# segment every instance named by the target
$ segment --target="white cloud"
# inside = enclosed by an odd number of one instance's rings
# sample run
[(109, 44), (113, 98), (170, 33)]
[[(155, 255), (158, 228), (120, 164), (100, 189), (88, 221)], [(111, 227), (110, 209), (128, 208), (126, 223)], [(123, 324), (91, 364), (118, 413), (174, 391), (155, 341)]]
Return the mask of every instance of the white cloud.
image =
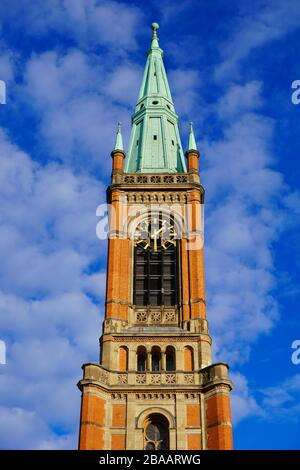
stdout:
[(0, 80), (2, 80), (6, 82), (6, 84), (11, 81), (13, 80), (15, 71), (15, 64), (14, 59), (11, 53), (8, 51), (4, 49), (5, 50), (0, 51)]
[(89, 48), (101, 45), (112, 47), (120, 53), (137, 48), (136, 36), (139, 32), (143, 17), (141, 10), (133, 5), (123, 3), (111, 0), (104, 0), (100, 2), (96, 0), (46, 0), (35, 0), (34, 8), (28, 8), (27, 0), (19, 0), (15, 2), (11, 2), (9, 10), (3, 3), (0, 8), (3, 23), (8, 22), (13, 23), (15, 29), (25, 30), (27, 35), (41, 37), (54, 32), (63, 35), (67, 38), (78, 42), (83, 47)]
[(225, 119), (229, 116), (231, 117), (237, 114), (237, 113), (242, 114), (249, 111), (260, 108), (262, 104), (262, 98), (261, 94), (262, 88), (262, 83), (257, 81), (247, 82), (245, 85), (239, 85), (231, 86), (223, 97), (221, 97), (218, 103), (218, 109), (219, 117)]
[[(104, 200), (103, 185), (94, 178), (74, 173), (65, 167), (55, 164), (43, 166), (37, 163), (8, 140), (2, 130), (0, 136), (0, 173), (1, 177), (0, 194), (1, 213), (0, 226), (0, 254), (1, 258), (0, 275), (1, 284), (0, 301), (0, 323), (1, 337), (7, 343), (7, 363), (0, 377), (1, 402), (5, 408), (1, 410), (0, 419), (9, 420), (7, 433), (0, 438), (0, 448), (58, 448), (76, 446), (74, 434), (79, 415), (80, 394), (75, 384), (80, 378), (80, 363), (98, 359), (98, 347), (95, 332), (101, 333), (101, 320), (103, 312), (99, 307), (105, 291), (105, 272), (97, 272), (90, 267), (105, 257), (105, 244), (97, 239), (95, 231), (97, 220), (95, 213), (97, 205)], [(62, 435), (52, 432), (52, 428), (63, 428)], [(102, 262), (101, 270), (106, 269)]]
[(107, 76), (102, 86), (102, 91), (114, 100), (132, 109), (134, 108), (134, 103), (137, 102), (139, 89), (142, 81), (142, 76), (143, 72), (142, 68), (137, 66), (134, 64), (127, 64), (125, 63), (116, 68), (112, 73)]
[(115, 132), (118, 120), (124, 122), (124, 142), (128, 141), (130, 116), (129, 103), (132, 109), (137, 96), (138, 82), (141, 74), (141, 70), (127, 62), (121, 65), (113, 72), (103, 65), (99, 66), (96, 58), (92, 55), (88, 56), (78, 50), (73, 49), (65, 54), (61, 54), (52, 51), (33, 56), (27, 63), (24, 78), (25, 84), (20, 91), (26, 93), (32, 106), (41, 116), (40, 126), (42, 135), (45, 139), (43, 145), (47, 144), (49, 150), (54, 157), (82, 168), (93, 170), (96, 168), (106, 175), (110, 172), (111, 164), (110, 153), (113, 148)]
[(251, 396), (247, 380), (242, 374), (238, 373), (233, 373), (229, 375), (234, 384), (234, 389), (232, 393), (232, 400), (231, 404), (233, 425), (235, 426), (242, 420), (251, 416), (264, 416), (264, 412), (260, 407), (253, 396)]
[(25, 410), (21, 408), (10, 408), (0, 407), (0, 425), (3, 430), (5, 427), (5, 433), (2, 433), (1, 440), (1, 447), (8, 450), (17, 448), (21, 449), (66, 449), (73, 448), (76, 441), (74, 436), (58, 436), (51, 432), (51, 431), (35, 412)]
[(198, 104), (198, 95), (197, 90), (201, 84), (201, 80), (199, 72), (196, 70), (186, 68), (184, 69), (179, 69), (167, 71), (168, 78), (170, 83), (171, 92), (173, 96), (176, 111), (179, 115), (184, 117), (186, 116), (190, 117), (192, 112), (194, 114), (196, 105)]
[[(95, 254), (100, 254), (95, 231), (96, 222), (95, 211), (98, 204), (105, 201), (104, 188), (100, 182), (82, 174), (76, 175), (66, 168), (53, 164), (43, 167), (33, 162), (29, 157), (9, 142), (2, 133), (0, 137), (1, 167), (1, 183), (0, 196), (2, 200), (0, 247), (2, 254), (2, 268), (0, 275), (2, 288), (17, 292), (29, 292), (33, 289), (41, 295), (75, 289), (87, 283), (86, 276), (81, 278), (86, 268), (93, 261)], [(19, 273), (16, 279), (15, 272)]]
[(273, 40), (277, 40), (299, 28), (300, 20), (300, 3), (296, 0), (287, 0), (283, 2), (280, 0), (274, 0), (267, 2), (259, 2), (255, 10), (251, 4), (243, 3), (240, 7), (239, 15), (235, 23), (233, 30), (227, 41), (220, 43), (220, 51), (223, 61), (215, 68), (215, 77), (218, 81), (225, 78), (236, 76), (239, 63), (253, 50), (264, 45)]
[[(241, 86), (231, 87), (226, 95), (220, 99), (221, 107), (227, 108), (227, 119), (223, 135), (219, 139), (206, 142), (203, 151), (206, 167), (202, 172), (202, 179), (207, 192), (205, 237), (206, 249), (206, 264), (208, 304), (208, 316), (214, 339), (215, 358), (228, 361), (232, 366), (247, 361), (251, 353), (251, 345), (261, 334), (270, 332), (279, 319), (279, 308), (274, 294), (277, 281), (274, 272), (274, 263), (272, 253), (273, 244), (278, 240), (291, 216), (294, 205), (289, 196), (290, 191), (279, 172), (272, 169), (276, 157), (273, 153), (271, 145), (275, 122), (253, 111), (261, 102), (259, 83), (251, 82)], [(215, 110), (219, 113), (219, 103), (216, 103)]]
[(300, 389), (300, 374), (296, 374), (287, 378), (277, 385), (268, 387), (260, 390), (262, 398), (262, 403), (267, 413), (269, 419), (273, 420), (279, 417), (285, 420), (292, 420), (294, 421), (299, 420), (300, 405), (299, 407)]

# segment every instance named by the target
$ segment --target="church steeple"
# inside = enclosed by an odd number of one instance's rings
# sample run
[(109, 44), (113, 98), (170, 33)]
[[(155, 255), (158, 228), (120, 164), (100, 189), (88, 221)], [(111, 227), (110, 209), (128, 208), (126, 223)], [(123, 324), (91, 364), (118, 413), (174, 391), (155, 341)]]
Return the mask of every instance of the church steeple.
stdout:
[(82, 393), (79, 448), (93, 450), (136, 450), (156, 451), (166, 450), (188, 451), (232, 449), (232, 431), (230, 411), (230, 394), (232, 384), (228, 377), (228, 366), (224, 363), (212, 363), (211, 344), (206, 313), (206, 306), (203, 231), (204, 225), (204, 190), (199, 177), (199, 153), (191, 125), (186, 155), (187, 171), (180, 141), (176, 115), (163, 63), (157, 35), (158, 24), (152, 23), (153, 36), (140, 93), (133, 118), (131, 142), (126, 156), (123, 146), (120, 123), (117, 132), (115, 146), (112, 152), (112, 179), (106, 193), (108, 206), (108, 241), (107, 274), (103, 327), (101, 336), (99, 362), (83, 364), (83, 376), (78, 385)]
[(166, 172), (170, 173), (179, 172), (186, 172), (186, 167), (178, 127), (178, 118), (174, 106), (163, 61), (163, 51), (159, 46), (157, 30), (160, 26), (156, 23), (152, 23), (153, 36), (150, 49), (149, 50), (143, 78), (138, 99), (134, 113), (132, 117), (132, 128), (130, 142), (126, 160), (125, 171), (131, 173), (139, 172), (144, 173)]

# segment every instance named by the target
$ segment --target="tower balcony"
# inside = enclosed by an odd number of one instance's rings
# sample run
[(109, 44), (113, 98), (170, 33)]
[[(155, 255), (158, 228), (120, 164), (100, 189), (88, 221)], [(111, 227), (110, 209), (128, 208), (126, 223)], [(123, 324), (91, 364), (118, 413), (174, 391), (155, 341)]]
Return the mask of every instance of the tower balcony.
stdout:
[(110, 371), (98, 364), (94, 364), (88, 363), (83, 366), (84, 374), (83, 380), (78, 383), (80, 389), (82, 385), (92, 384), (113, 389), (126, 389), (131, 388), (138, 389), (142, 389), (146, 386), (160, 389), (169, 388), (193, 387), (197, 386), (205, 388), (213, 386), (221, 381), (232, 388), (231, 382), (228, 378), (228, 366), (223, 363), (213, 364), (200, 370), (194, 371)]

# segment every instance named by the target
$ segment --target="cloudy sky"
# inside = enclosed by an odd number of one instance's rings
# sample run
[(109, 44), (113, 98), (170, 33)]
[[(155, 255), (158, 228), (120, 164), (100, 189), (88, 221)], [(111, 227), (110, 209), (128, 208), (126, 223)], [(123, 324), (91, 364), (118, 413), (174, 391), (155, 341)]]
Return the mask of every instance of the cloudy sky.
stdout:
[(106, 243), (96, 238), (96, 207), (105, 200), (105, 188), (109, 183), (112, 150), (117, 122), (122, 120), (125, 146), (130, 132), (130, 118), (136, 100), (151, 36), (149, 26), (153, 20), (160, 23), (159, 36), (176, 109), (179, 115), (182, 141), (186, 146), (188, 121), (192, 119), (201, 155), (201, 178), (206, 190), (206, 268), (209, 322), (214, 341), (214, 359), (229, 362), (235, 387), (233, 395), (234, 442), (237, 449), (299, 449), (300, 389), (300, 367), (291, 362), (291, 343), (300, 337), (298, 314), (299, 303), (300, 223), (299, 166), (300, 145), (299, 130), (300, 107), (292, 103), (292, 82), (300, 78), (299, 40), (300, 36), (300, 4), (298, 0), (187, 0), (180, 2), (166, 0), (142, 2), (79, 0), (4, 0), (0, 2), (0, 79), (7, 83), (6, 105), (0, 105), (0, 336), (7, 346), (7, 365), (0, 365), (0, 430), (0, 448), (49, 449), (76, 448), (81, 396), (75, 385), (81, 377), (81, 363), (98, 360), (98, 339), (101, 329), (105, 283)]

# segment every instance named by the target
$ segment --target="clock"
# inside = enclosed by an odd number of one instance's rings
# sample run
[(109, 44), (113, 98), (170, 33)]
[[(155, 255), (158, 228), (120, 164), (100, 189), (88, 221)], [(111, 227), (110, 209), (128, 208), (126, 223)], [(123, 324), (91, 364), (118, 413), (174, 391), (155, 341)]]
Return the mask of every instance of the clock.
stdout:
[(150, 219), (144, 220), (139, 223), (136, 228), (134, 239), (135, 239), (135, 246), (143, 247), (144, 250), (152, 250), (155, 252), (163, 250), (167, 250), (170, 246), (176, 246), (176, 239), (177, 235), (175, 229), (174, 224), (170, 221), (164, 218), (156, 216)]

